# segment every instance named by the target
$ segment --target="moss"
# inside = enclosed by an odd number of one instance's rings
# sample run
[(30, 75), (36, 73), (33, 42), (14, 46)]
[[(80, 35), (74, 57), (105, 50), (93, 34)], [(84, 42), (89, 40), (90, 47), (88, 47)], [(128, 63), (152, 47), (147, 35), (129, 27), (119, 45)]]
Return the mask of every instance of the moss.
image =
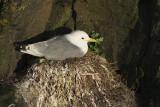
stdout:
[(89, 50), (97, 54), (105, 57), (105, 54), (103, 49), (102, 48), (103, 37), (98, 33), (94, 31), (93, 31), (88, 35), (90, 35), (92, 39), (93, 38), (98, 42), (92, 43), (90, 43), (89, 46)]

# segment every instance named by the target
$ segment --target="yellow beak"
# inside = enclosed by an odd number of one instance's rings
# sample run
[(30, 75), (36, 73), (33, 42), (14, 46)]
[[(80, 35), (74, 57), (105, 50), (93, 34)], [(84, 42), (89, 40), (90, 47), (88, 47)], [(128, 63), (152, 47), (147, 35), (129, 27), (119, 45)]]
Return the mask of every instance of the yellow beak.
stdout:
[(88, 42), (97, 42), (95, 39), (91, 38), (85, 40)]

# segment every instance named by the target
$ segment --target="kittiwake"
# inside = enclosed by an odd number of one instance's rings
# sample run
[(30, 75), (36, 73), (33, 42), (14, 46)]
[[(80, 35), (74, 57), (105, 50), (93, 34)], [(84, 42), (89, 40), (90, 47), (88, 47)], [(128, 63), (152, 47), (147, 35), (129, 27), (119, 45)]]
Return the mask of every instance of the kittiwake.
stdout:
[(49, 60), (64, 60), (68, 58), (81, 57), (85, 55), (87, 53), (88, 49), (88, 42), (96, 42), (96, 40), (89, 37), (87, 33), (83, 31), (77, 30), (72, 32), (71, 33), (60, 36), (56, 36), (48, 40), (31, 44), (28, 44), (24, 46), (20, 46), (20, 52), (21, 52), (35, 56), (40, 57), (44, 57)]

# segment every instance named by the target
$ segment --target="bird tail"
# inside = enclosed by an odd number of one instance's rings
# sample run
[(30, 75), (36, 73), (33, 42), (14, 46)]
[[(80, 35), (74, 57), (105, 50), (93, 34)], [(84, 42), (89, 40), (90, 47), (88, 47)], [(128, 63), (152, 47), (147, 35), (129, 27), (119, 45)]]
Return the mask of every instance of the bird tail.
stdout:
[(18, 42), (14, 43), (14, 45), (16, 50), (21, 52), (24, 53), (29, 54), (34, 56), (38, 56), (41, 57), (42, 56), (35, 48), (32, 44), (24, 44), (20, 42)]

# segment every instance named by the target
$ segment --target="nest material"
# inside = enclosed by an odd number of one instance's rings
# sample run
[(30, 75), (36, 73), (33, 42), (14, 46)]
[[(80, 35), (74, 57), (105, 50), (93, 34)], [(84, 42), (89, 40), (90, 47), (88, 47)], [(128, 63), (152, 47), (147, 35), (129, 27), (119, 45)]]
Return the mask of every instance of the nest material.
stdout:
[(121, 81), (119, 75), (115, 73), (113, 69), (110, 67), (108, 62), (103, 58), (99, 56), (92, 53), (88, 53), (87, 55), (82, 58), (68, 59), (64, 61), (46, 61), (42, 63), (33, 65), (28, 71), (28, 76), (26, 76), (24, 80), (17, 84), (18, 89), (17, 92), (24, 100), (29, 107), (136, 107), (134, 93), (127, 88)]

